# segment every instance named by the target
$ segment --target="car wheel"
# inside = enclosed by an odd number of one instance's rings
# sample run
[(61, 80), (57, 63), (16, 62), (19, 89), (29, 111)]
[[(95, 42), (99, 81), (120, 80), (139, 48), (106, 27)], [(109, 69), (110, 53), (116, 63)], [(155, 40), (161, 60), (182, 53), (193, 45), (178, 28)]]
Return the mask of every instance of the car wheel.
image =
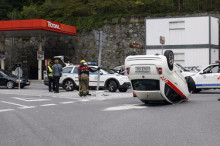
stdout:
[(10, 81), (8, 81), (7, 84), (7, 88), (10, 89), (14, 88), (14, 82)]
[(128, 90), (125, 88), (119, 88), (119, 91), (122, 92), (126, 92)]
[(169, 50), (166, 50), (164, 54), (164, 55), (167, 59), (168, 66), (171, 71), (173, 70), (174, 60), (174, 55), (173, 51)]
[(67, 91), (73, 91), (74, 89), (75, 84), (74, 83), (72, 80), (66, 80), (63, 84), (63, 88)]
[(145, 104), (149, 104), (149, 101), (147, 100), (140, 100)]
[(189, 92), (194, 92), (196, 89), (196, 85), (192, 77), (190, 76), (186, 76), (188, 77), (185, 77), (188, 87)]
[(116, 92), (117, 88), (117, 84), (116, 81), (112, 80), (110, 80), (107, 85), (107, 87), (110, 93), (111, 92)]
[(194, 93), (198, 93), (202, 90), (200, 89), (196, 89), (192, 92)]

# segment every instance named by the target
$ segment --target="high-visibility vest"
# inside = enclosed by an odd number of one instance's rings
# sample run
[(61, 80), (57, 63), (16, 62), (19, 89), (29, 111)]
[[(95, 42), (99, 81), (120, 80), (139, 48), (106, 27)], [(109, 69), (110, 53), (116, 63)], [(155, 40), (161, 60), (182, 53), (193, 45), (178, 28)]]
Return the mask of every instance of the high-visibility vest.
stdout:
[(50, 66), (48, 66), (49, 71), (48, 75), (49, 77), (53, 77), (53, 75), (52, 70)]

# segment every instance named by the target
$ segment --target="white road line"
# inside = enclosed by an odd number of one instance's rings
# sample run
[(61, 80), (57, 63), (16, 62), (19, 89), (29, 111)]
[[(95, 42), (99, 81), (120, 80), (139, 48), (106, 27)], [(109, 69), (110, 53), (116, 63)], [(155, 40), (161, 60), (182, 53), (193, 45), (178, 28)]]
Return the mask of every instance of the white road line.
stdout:
[(4, 109), (0, 110), (0, 112), (1, 112), (13, 111), (15, 109)]
[(76, 102), (70, 101), (68, 102), (60, 102), (60, 104), (69, 104), (74, 103)]
[(28, 102), (42, 101), (47, 101), (52, 99), (46, 99), (32, 98), (24, 98), (14, 97), (10, 97), (18, 100), (20, 100)]
[(19, 107), (19, 109), (26, 109), (35, 108), (37, 106), (29, 106), (25, 107)]
[(43, 105), (39, 105), (43, 107), (44, 107), (58, 105), (56, 104), (45, 104)]
[(146, 106), (141, 106), (137, 104), (127, 104), (123, 105), (114, 107), (110, 107), (103, 110), (104, 111), (116, 111), (123, 110), (138, 109), (145, 109), (148, 107)]
[(5, 103), (18, 106), (21, 107), (28, 107), (30, 106), (24, 105), (23, 105), (15, 103), (4, 101), (0, 101), (3, 103)]

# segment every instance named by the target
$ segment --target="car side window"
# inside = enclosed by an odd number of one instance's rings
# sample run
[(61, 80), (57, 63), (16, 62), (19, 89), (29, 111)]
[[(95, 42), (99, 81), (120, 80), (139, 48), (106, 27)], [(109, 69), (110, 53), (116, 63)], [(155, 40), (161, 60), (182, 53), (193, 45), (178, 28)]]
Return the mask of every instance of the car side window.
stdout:
[(75, 67), (73, 71), (73, 73), (78, 73), (78, 67)]
[(3, 75), (0, 71), (0, 77), (3, 77)]
[[(96, 68), (92, 67), (89, 68), (92, 70), (96, 70)], [(88, 72), (91, 73), (98, 73), (98, 71), (94, 71), (96, 72)]]
[(73, 68), (74, 67), (68, 67), (64, 68), (62, 72), (65, 73), (71, 73), (71, 72)]
[(217, 66), (211, 66), (207, 67), (205, 70), (204, 68), (204, 73), (218, 73), (218, 71), (219, 67)]

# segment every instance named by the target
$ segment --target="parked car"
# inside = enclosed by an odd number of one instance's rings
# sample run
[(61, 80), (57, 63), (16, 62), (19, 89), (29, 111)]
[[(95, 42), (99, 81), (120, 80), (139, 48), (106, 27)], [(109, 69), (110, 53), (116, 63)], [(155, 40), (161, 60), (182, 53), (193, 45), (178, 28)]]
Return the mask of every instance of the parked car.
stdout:
[(171, 50), (167, 50), (163, 55), (155, 54), (157, 55), (144, 55), (128, 56), (125, 60), (125, 67), (129, 78), (132, 84), (133, 89), (134, 93), (142, 102), (147, 103), (154, 101), (161, 101), (171, 103), (177, 103), (183, 101), (187, 101), (190, 95), (190, 92), (195, 89), (195, 84), (191, 77), (187, 77), (187, 81), (185, 78), (174, 64), (174, 55)]
[(216, 63), (212, 64), (209, 65), (196, 74), (192, 76), (193, 80), (194, 80), (196, 85), (196, 89), (193, 91), (197, 93), (199, 92), (203, 89), (219, 89), (220, 87), (220, 61), (216, 61)]
[[(130, 82), (127, 76), (125, 76), (117, 74), (112, 74), (107, 71), (103, 68), (101, 68), (100, 71), (100, 88), (106, 88), (111, 92), (116, 92), (117, 88), (120, 92), (126, 92), (127, 90), (130, 86)], [(69, 66), (63, 68), (62, 76), (60, 79), (60, 86), (61, 86), (67, 91), (73, 91), (74, 89), (78, 89), (79, 84), (78, 75), (78, 66)], [(97, 86), (98, 72), (93, 72), (95, 73), (90, 72), (89, 81), (89, 87), (92, 88), (96, 88)], [(48, 81), (47, 76), (44, 81), (44, 85), (48, 85)], [(96, 68), (99, 66), (90, 66), (90, 68)]]
[[(10, 89), (15, 88), (13, 87), (18, 87), (19, 85), (19, 78), (11, 73), (7, 71), (3, 70), (0, 70), (0, 86), (5, 86)], [(21, 78), (20, 79), (20, 87), (23, 88), (26, 86), (29, 86), (30, 85), (30, 81), (27, 80), (29, 79)]]

